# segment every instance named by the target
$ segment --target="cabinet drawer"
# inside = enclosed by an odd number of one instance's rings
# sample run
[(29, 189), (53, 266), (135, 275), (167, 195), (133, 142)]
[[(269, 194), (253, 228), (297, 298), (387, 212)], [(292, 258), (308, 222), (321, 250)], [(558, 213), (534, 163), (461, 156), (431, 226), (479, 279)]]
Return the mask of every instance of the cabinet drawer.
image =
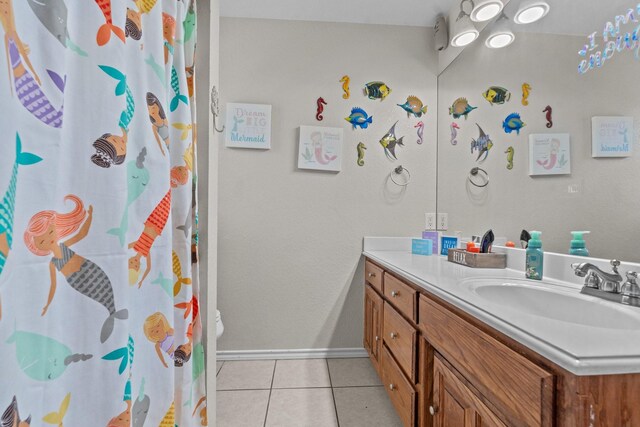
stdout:
[(553, 375), (506, 346), (445, 308), (424, 296), (420, 296), (419, 305), (420, 328), (427, 339), (445, 358), (457, 370), (507, 419), (510, 426), (552, 426), (554, 382)]
[(415, 422), (416, 393), (412, 386), (406, 379), (398, 367), (387, 349), (383, 345), (382, 354), (382, 378), (389, 397), (405, 427), (413, 427)]
[(415, 322), (416, 320), (416, 307), (417, 293), (414, 289), (388, 273), (385, 272), (384, 277), (385, 286), (384, 287), (384, 295), (399, 311), (407, 317)]
[(400, 367), (414, 384), (416, 380), (416, 368), (415, 370), (417, 332), (412, 325), (407, 322), (390, 304), (384, 301), (383, 320), (383, 339), (391, 352), (395, 357)]
[(383, 270), (379, 267), (369, 261), (365, 261), (365, 280), (369, 283), (381, 293), (383, 292)]

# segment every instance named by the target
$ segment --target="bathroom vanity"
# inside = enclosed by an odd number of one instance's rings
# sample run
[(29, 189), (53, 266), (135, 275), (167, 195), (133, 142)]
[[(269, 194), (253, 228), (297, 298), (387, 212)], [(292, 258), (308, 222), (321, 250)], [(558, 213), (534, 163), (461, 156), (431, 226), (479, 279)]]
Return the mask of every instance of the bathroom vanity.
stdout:
[[(365, 300), (364, 345), (404, 425), (424, 427), (431, 426), (553, 426), (566, 427), (599, 426), (622, 427), (640, 426), (640, 332), (633, 322), (640, 322), (640, 309), (630, 307), (616, 308), (613, 303), (585, 300), (577, 303), (594, 304), (591, 311), (581, 307), (573, 317), (544, 318), (544, 306), (533, 289), (528, 303), (541, 306), (522, 310), (518, 305), (506, 306), (502, 300), (488, 303), (479, 296), (480, 283), (495, 281), (518, 282), (522, 276), (514, 270), (477, 270), (455, 265), (438, 256), (425, 257), (399, 251), (368, 250), (365, 242)], [(581, 287), (575, 286), (552, 293), (548, 308), (551, 317), (556, 313), (554, 304), (567, 304), (573, 292), (579, 295)], [(597, 326), (601, 310), (615, 322), (629, 322), (622, 331)], [(525, 289), (533, 283), (522, 280)]]

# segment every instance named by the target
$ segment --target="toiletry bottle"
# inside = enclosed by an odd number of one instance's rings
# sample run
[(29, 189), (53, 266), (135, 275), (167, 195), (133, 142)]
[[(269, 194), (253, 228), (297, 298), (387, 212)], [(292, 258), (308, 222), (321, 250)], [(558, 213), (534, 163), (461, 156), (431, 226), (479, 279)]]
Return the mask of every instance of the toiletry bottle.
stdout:
[(542, 243), (540, 239), (541, 232), (537, 231), (532, 231), (526, 252), (526, 265), (525, 274), (528, 279), (542, 280), (543, 274), (543, 256)]
[(584, 240), (584, 234), (589, 234), (589, 231), (572, 231), (571, 233), (573, 237), (571, 241), (569, 254), (577, 256), (585, 256), (585, 257), (589, 256), (589, 252), (586, 247), (586, 244)]

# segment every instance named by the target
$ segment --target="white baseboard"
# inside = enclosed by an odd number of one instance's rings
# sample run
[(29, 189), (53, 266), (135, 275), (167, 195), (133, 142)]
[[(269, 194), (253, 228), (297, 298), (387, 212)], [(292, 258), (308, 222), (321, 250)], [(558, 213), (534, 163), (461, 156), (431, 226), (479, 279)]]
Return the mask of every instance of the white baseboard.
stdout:
[(254, 350), (232, 351), (217, 351), (217, 361), (247, 360), (284, 359), (312, 359), (335, 358), (359, 358), (368, 357), (367, 351), (363, 348), (339, 348), (335, 349), (301, 349), (279, 350)]

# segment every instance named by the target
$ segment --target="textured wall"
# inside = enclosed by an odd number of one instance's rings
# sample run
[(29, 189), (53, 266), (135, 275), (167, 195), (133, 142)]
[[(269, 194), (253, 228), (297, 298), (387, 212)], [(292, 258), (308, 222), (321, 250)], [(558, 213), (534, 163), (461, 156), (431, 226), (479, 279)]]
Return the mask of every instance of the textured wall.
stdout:
[[(546, 250), (563, 253), (568, 253), (571, 230), (592, 230), (586, 241), (592, 256), (639, 262), (638, 238), (640, 202), (637, 187), (640, 176), (640, 158), (638, 154), (639, 106), (640, 87), (634, 81), (639, 66), (632, 52), (619, 53), (602, 68), (581, 76), (577, 72), (579, 57), (576, 53), (586, 41), (584, 37), (526, 33), (519, 33), (514, 44), (504, 49), (494, 50), (485, 48), (481, 41), (469, 48), (439, 77), (439, 177), (438, 210), (449, 214), (449, 230), (461, 230), (464, 235), (479, 234), (492, 227), (497, 234), (517, 241), (522, 228), (543, 230), (543, 245)], [(591, 154), (591, 116), (632, 116), (636, 118), (634, 138), (635, 152), (634, 157), (623, 159), (592, 159)], [(530, 177), (528, 165), (529, 133), (571, 133), (572, 173), (564, 176)], [(467, 185), (466, 180), (470, 169), (475, 166), (477, 154), (470, 155), (470, 139), (478, 137), (477, 122), (495, 143), (482, 167), (490, 174), (490, 184), (483, 192)], [(472, 105), (480, 107), (469, 115), (468, 120), (459, 119), (458, 146), (451, 146), (449, 106), (459, 96), (466, 96)], [(512, 99), (504, 105), (491, 105), (480, 95), (492, 84), (512, 90)], [(527, 125), (518, 136), (515, 132), (508, 135), (502, 130), (502, 122), (511, 112), (519, 112)], [(521, 105), (521, 84), (527, 81), (532, 87), (529, 107)], [(514, 169), (508, 171), (505, 150), (509, 145), (515, 148)], [(553, 107), (553, 127), (547, 130), (545, 115), (542, 111), (547, 104)], [(577, 186), (579, 193), (568, 193), (569, 186)]]
[[(218, 343), (219, 350), (346, 348), (362, 346), (363, 300), (361, 249), (364, 235), (410, 236), (418, 234), (424, 226), (424, 212), (435, 212), (436, 134), (436, 83), (437, 61), (429, 29), (380, 26), (223, 18), (221, 22), (221, 93), (224, 101), (273, 104), (272, 150), (266, 151), (220, 148), (219, 252), (218, 301), (226, 332)], [(321, 95), (327, 102), (322, 126), (344, 127), (345, 135), (343, 169), (339, 174), (297, 170), (298, 126), (315, 125), (316, 99)], [(420, 97), (431, 107), (425, 120), (425, 144), (416, 145), (415, 119), (410, 120), (395, 103), (403, 103), (411, 93)], [(405, 135), (406, 148), (398, 148), (399, 162), (388, 162), (378, 141), (398, 119), (397, 136)], [(360, 88), (371, 80), (385, 80), (394, 91), (383, 103), (365, 99)], [(411, 171), (414, 179), (403, 195), (386, 182), (390, 170), (400, 163)], [(363, 106), (375, 119), (367, 131), (353, 131), (344, 119), (354, 106)], [(343, 74), (351, 75), (351, 100), (343, 101), (340, 80)], [(364, 168), (356, 166), (356, 144), (362, 140), (367, 146)]]

